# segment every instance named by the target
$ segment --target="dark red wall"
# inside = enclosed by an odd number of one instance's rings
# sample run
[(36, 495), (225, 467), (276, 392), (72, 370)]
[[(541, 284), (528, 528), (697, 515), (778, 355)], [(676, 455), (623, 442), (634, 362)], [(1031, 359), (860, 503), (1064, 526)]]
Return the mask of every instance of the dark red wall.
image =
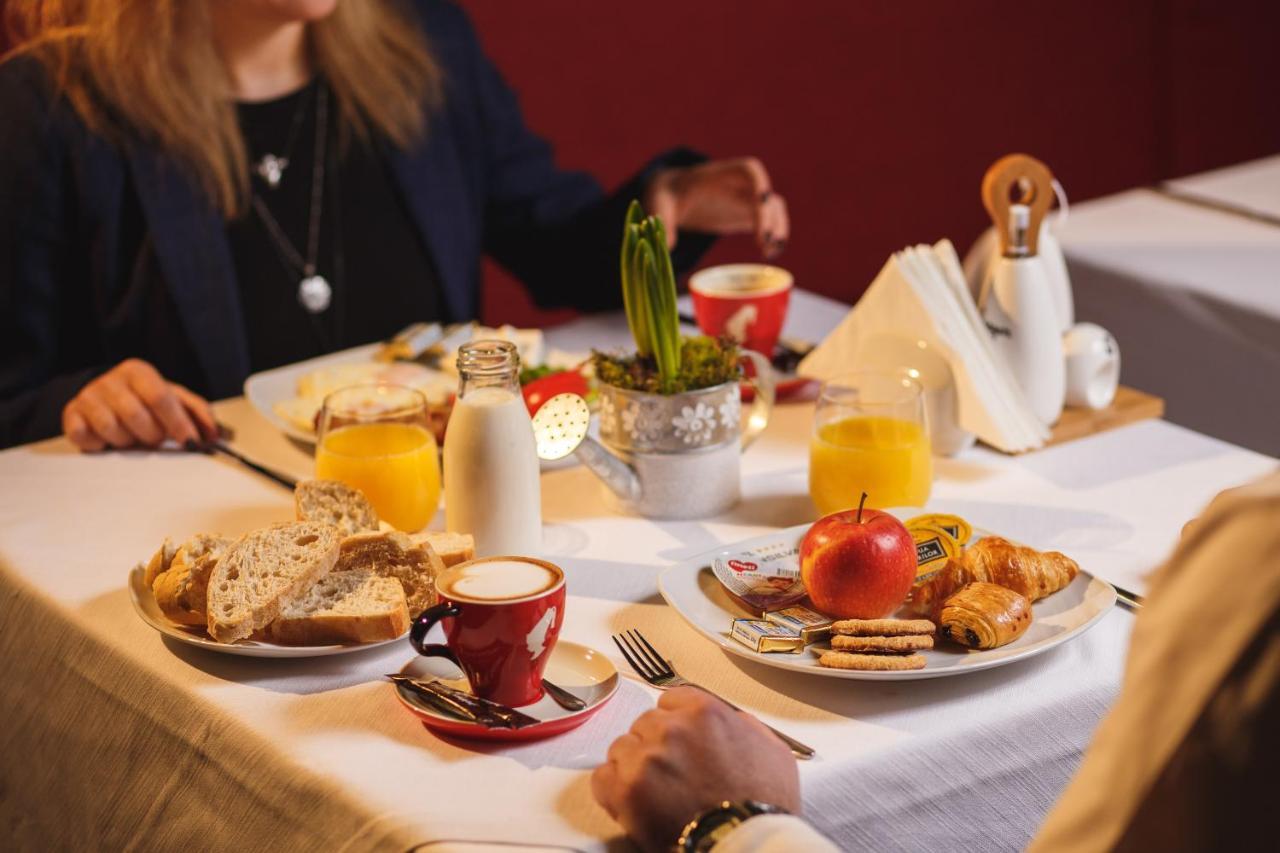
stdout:
[[(764, 160), (790, 204), (795, 229), (782, 263), (794, 271), (799, 285), (848, 301), (855, 300), (891, 251), (908, 244), (950, 236), (962, 253), (985, 223), (977, 192), (984, 169), (998, 156), (1018, 149), (1046, 160), (1075, 201), (1280, 151), (1280, 4), (1258, 0), (1078, 0), (1074, 2), (861, 2), (857, 0), (651, 0), (643, 4), (581, 0), (465, 0), (489, 51), (520, 93), (529, 123), (555, 143), (562, 165), (586, 169), (612, 185), (657, 151), (676, 142), (693, 145), (714, 156), (756, 154)], [(564, 318), (565, 314), (538, 315), (500, 269), (487, 271), (486, 318), (524, 323)], [(723, 240), (707, 261), (754, 259), (749, 240)]]

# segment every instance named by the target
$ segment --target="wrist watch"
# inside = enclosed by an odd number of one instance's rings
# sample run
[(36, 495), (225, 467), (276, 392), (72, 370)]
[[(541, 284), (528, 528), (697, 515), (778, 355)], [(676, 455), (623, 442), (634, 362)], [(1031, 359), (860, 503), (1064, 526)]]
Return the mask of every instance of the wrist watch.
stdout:
[(778, 806), (753, 800), (725, 801), (698, 814), (684, 828), (675, 845), (675, 850), (684, 853), (706, 853), (740, 824), (752, 817), (765, 814), (790, 814), (787, 810)]

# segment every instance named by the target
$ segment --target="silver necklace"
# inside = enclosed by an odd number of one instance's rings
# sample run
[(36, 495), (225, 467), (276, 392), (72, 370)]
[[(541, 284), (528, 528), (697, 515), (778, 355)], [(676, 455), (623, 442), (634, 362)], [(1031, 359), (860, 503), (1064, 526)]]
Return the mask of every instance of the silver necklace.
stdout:
[(292, 153), (310, 98), (304, 95), (295, 110), (282, 155), (266, 152), (253, 164), (253, 170), (265, 183), (269, 189), (275, 189), (281, 181), (290, 161)]
[(254, 191), (251, 200), (253, 208), (258, 215), (286, 265), (296, 268), (302, 276), (297, 289), (297, 298), (302, 307), (311, 314), (321, 314), (331, 305), (333, 289), (329, 282), (317, 272), (318, 239), (322, 213), (328, 102), (327, 88), (321, 85), (317, 93), (315, 156), (313, 164), (306, 257), (302, 255), (288, 238), (259, 195)]

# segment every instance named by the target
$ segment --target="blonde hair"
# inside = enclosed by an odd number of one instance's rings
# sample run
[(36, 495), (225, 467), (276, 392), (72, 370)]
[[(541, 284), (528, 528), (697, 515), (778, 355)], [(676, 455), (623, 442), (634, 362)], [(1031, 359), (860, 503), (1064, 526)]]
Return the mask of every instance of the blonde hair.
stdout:
[[(207, 4), (196, 0), (9, 0), (5, 18), (12, 39), (20, 45), (9, 54), (31, 53), (47, 66), (59, 90), (90, 129), (124, 146), (139, 141), (157, 146), (188, 169), (223, 216), (231, 219), (246, 207), (250, 189), (248, 155), (238, 123), (230, 79), (214, 44)], [(427, 110), (441, 98), (440, 71), (419, 29), (388, 0), (340, 1), (330, 15), (309, 25), (309, 41), (316, 70), (323, 74), (337, 101), (343, 130), (365, 139), (375, 132), (404, 148), (425, 134)]]

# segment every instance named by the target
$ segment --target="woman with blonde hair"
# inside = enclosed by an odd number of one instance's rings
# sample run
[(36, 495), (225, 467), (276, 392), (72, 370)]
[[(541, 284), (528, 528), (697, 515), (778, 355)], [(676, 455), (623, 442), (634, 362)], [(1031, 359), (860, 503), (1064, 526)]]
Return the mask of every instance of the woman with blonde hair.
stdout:
[(0, 66), (0, 414), (0, 448), (62, 432), (84, 450), (184, 441), (215, 430), (207, 399), (236, 394), (248, 373), (385, 337), (411, 320), (468, 319), (479, 311), (480, 257), (486, 253), (520, 277), (539, 304), (614, 308), (617, 248), (625, 204), (636, 196), (680, 232), (674, 260), (688, 268), (714, 234), (754, 232), (767, 255), (780, 251), (788, 232), (786, 208), (753, 158), (709, 162), (685, 149), (662, 154), (609, 196), (586, 174), (557, 170), (549, 147), (525, 128), (515, 97), (487, 57), (463, 12), (441, 0), (8, 0), (5, 23), (18, 46)]

